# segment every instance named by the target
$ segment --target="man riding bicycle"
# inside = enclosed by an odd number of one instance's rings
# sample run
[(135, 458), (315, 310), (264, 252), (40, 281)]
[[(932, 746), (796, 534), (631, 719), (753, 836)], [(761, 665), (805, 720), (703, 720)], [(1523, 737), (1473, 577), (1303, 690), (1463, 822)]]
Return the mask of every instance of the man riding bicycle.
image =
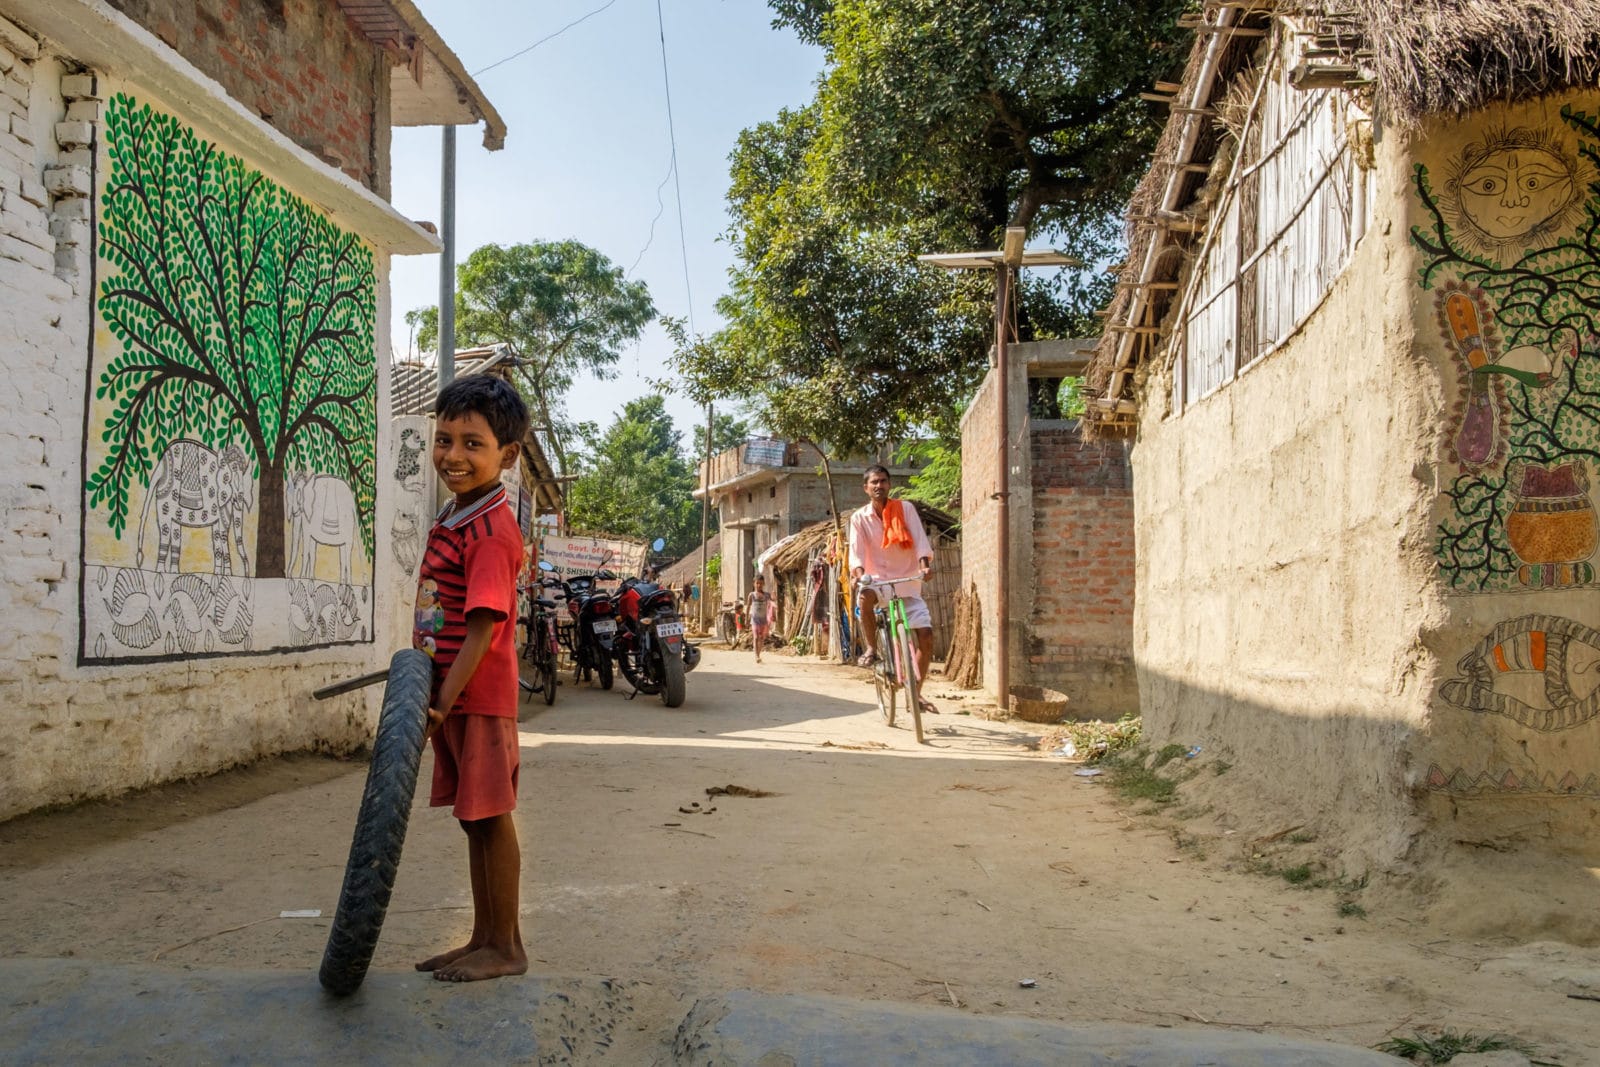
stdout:
[[(921, 595), (921, 582), (927, 580), (932, 570), (933, 551), (915, 507), (904, 501), (890, 498), (890, 474), (884, 466), (874, 465), (865, 470), (864, 487), (869, 502), (851, 515), (849, 534), (849, 563), (853, 578), (886, 578), (920, 574), (921, 581), (897, 582), (889, 594), (902, 598), (907, 620), (915, 635), (915, 670), (919, 683), (925, 678), (931, 661), (933, 642), (931, 615)], [(871, 621), (880, 596), (877, 590), (862, 587), (859, 594), (860, 616), (859, 630), (867, 647), (857, 664), (869, 668), (880, 654), (877, 645), (877, 629)], [(934, 713), (938, 710), (924, 699), (920, 701), (923, 713)]]

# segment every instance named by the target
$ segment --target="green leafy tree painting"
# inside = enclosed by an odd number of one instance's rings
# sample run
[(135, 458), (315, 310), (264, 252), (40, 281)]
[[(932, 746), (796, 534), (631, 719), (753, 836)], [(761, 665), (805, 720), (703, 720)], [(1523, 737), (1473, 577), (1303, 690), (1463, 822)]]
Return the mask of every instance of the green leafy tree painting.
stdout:
[(285, 486), (288, 479), (331, 475), (350, 486), (365, 554), (372, 559), (375, 491), (375, 276), (372, 249), (271, 180), (206, 141), (175, 118), (118, 93), (106, 110), (107, 173), (100, 198), (98, 255), (113, 267), (98, 285), (98, 313), (118, 345), (101, 368), (93, 393), (104, 422), (90, 429), (88, 504), (107, 509), (111, 531), (119, 539), (129, 532), (130, 508), (173, 443), (189, 440), (215, 452), (243, 448), (258, 484), (254, 572), (259, 578), (285, 576)]

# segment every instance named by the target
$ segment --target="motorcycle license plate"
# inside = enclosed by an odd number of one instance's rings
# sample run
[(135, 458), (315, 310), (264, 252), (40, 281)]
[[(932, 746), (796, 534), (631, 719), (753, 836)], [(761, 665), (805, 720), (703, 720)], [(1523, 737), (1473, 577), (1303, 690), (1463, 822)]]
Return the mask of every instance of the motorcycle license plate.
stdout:
[(677, 622), (659, 623), (656, 628), (658, 635), (662, 637), (682, 636), (684, 632), (684, 624)]
[(596, 634), (610, 634), (615, 632), (616, 628), (616, 624), (614, 620), (608, 619), (598, 619), (593, 622), (593, 629)]

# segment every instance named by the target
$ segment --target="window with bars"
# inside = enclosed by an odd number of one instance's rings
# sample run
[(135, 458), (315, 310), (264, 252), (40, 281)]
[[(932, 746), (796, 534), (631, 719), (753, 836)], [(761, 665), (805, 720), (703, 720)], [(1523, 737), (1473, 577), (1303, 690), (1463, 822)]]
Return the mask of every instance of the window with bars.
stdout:
[(1367, 229), (1372, 206), (1368, 172), (1357, 165), (1349, 138), (1350, 106), (1346, 94), (1332, 89), (1301, 91), (1288, 84), (1288, 62), (1274, 62), (1239, 134), (1239, 149), (1196, 269), (1188, 282), (1175, 339), (1182, 346), (1174, 385), (1176, 410), (1208, 396), (1289, 338), (1321, 303)]

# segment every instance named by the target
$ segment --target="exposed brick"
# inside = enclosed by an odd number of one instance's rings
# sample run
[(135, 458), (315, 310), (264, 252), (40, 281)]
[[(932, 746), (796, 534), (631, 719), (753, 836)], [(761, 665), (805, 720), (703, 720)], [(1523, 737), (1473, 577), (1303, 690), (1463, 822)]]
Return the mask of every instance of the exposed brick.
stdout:
[(94, 125), (88, 121), (63, 121), (55, 124), (54, 130), (56, 141), (60, 147), (70, 149), (92, 145), (94, 141)]
[(241, 17), (236, 0), (116, 0), (115, 7), (155, 32), (239, 100), (318, 158), (327, 158), (382, 195), (387, 195), (385, 169), (375, 155), (374, 116), (387, 111), (389, 57), (352, 27), (336, 3), (286, 3), (282, 20)]
[(87, 167), (77, 166), (57, 166), (46, 169), (44, 176), (44, 187), (51, 194), (57, 196), (89, 196), (92, 192), (91, 172)]
[(100, 85), (96, 76), (91, 73), (65, 75), (61, 80), (61, 94), (69, 100), (79, 100), (84, 99), (97, 100), (102, 99)]

